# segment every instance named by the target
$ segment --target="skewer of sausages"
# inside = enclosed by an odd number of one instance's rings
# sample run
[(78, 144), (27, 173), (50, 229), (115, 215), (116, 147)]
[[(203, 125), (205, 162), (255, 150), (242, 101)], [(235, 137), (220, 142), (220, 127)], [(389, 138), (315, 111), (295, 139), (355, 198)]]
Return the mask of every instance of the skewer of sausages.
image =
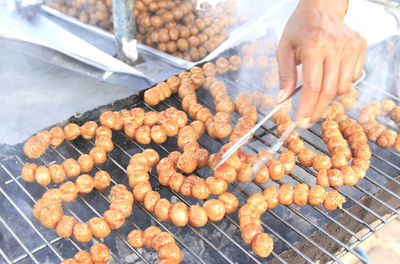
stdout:
[(150, 249), (157, 251), (160, 259), (160, 263), (170, 263), (166, 261), (171, 261), (171, 263), (180, 263), (182, 259), (182, 255), (180, 250), (177, 246), (174, 239), (170, 233), (166, 232), (162, 232), (158, 227), (154, 226), (150, 226), (142, 232), (140, 229), (133, 230), (128, 234), (127, 239), (128, 243), (134, 248), (141, 248), (144, 246)]
[(74, 255), (74, 258), (70, 258), (64, 259), (61, 263), (61, 264), (65, 264), (86, 263), (106, 263), (111, 259), (110, 256), (108, 247), (105, 244), (101, 243), (96, 243), (91, 246), (90, 251), (90, 252), (85, 251), (87, 250), (82, 250), (78, 252)]

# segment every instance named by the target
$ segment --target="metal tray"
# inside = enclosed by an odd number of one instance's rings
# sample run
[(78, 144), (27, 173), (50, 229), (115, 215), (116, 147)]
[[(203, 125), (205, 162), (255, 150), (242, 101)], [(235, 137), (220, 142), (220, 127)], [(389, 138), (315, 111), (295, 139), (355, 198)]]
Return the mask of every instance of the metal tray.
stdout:
[[(294, 0), (286, 0), (282, 1), (275, 0), (271, 1), (257, 1), (261, 4), (263, 4), (262, 8), (256, 8), (257, 11), (252, 10), (252, 7), (244, 8), (251, 5), (246, 1), (239, 1), (243, 6), (238, 7), (247, 12), (244, 14), (250, 17), (256, 17), (255, 19), (251, 19), (245, 23), (232, 30), (229, 35), (227, 40), (226, 40), (214, 50), (201, 60), (199, 61), (193, 62), (182, 59), (160, 51), (141, 43), (137, 43), (137, 47), (140, 54), (152, 58), (165, 62), (173, 66), (183, 69), (188, 69), (196, 65), (213, 59), (223, 52), (234, 46), (241, 41), (242, 37), (247, 35), (254, 30), (265, 24), (270, 16), (282, 10), (286, 7), (295, 5), (296, 1)], [(70, 16), (44, 5), (43, 4), (42, 9), (44, 12), (71, 24), (87, 30), (108, 41), (114, 40), (114, 35), (111, 33), (96, 26), (83, 23), (79, 19)], [(263, 14), (261, 10), (269, 10)]]

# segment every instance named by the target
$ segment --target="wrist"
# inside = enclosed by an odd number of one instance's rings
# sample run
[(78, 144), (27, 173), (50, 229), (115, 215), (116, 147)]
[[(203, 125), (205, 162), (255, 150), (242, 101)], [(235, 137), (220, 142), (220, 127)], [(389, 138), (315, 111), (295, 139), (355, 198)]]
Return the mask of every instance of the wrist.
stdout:
[(298, 6), (306, 9), (319, 10), (319, 11), (328, 13), (335, 17), (339, 18), (343, 20), (347, 11), (349, 0), (300, 0), (299, 4), (300, 5)]

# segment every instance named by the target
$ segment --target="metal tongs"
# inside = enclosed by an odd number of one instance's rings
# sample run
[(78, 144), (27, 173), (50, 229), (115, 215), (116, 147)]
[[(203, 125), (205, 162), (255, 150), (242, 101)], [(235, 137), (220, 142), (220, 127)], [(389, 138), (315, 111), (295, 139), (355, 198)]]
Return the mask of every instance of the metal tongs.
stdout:
[[(284, 100), (281, 102), (271, 111), (259, 122), (248, 132), (244, 135), (225, 152), (221, 158), (219, 162), (213, 170), (217, 169), (222, 164), (234, 153), (244, 144), (248, 141), (248, 140), (256, 131), (259, 128), (273, 115), (292, 97), (300, 90), (302, 86), (300, 85)], [(285, 136), (287, 137), (292, 132), (296, 125), (296, 121), (292, 126), (288, 128), (286, 132), (285, 132), (271, 150), (272, 152), (271, 154), (277, 151), (286, 139)], [(255, 171), (253, 168), (253, 172)]]

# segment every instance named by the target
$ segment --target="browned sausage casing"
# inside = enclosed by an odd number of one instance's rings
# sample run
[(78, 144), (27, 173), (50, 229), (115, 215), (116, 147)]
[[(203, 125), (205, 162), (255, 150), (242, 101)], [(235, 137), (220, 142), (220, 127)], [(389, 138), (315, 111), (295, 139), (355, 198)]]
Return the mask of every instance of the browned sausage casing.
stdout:
[(293, 201), (296, 205), (301, 206), (303, 206), (307, 204), (308, 200), (308, 196), (309, 188), (307, 184), (303, 183), (299, 184), (294, 187), (293, 197)]
[(106, 161), (107, 157), (107, 155), (104, 149), (99, 147), (94, 147), (89, 153), (90, 157), (91, 157), (94, 163), (94, 164), (98, 165), (102, 164)]
[(120, 211), (114, 210), (106, 210), (103, 215), (103, 219), (107, 222), (110, 228), (114, 230), (117, 229), (123, 225), (125, 220), (124, 216)]
[(264, 233), (259, 233), (253, 238), (252, 243), (252, 248), (255, 253), (259, 256), (263, 258), (268, 257), (272, 251), (273, 249), (273, 244), (274, 244), (272, 239), (268, 234)]
[(73, 140), (77, 138), (81, 133), (80, 127), (76, 124), (72, 123), (68, 123), (64, 128), (64, 131), (65, 139), (69, 140)]
[(144, 234), (145, 243), (145, 247), (152, 249), (152, 243), (151, 243), (154, 236), (162, 232), (159, 227), (153, 226), (151, 226), (146, 229), (145, 230), (143, 236)]
[(95, 175), (93, 181), (93, 185), (95, 189), (100, 190), (100, 191), (105, 189), (109, 186), (111, 179), (110, 175), (105, 171), (98, 171)]
[(158, 218), (162, 221), (169, 221), (170, 219), (170, 213), (171, 205), (169, 201), (165, 198), (163, 198), (158, 201), (155, 207), (155, 213)]
[(81, 126), (81, 134), (84, 139), (89, 140), (93, 138), (96, 134), (96, 131), (98, 127), (97, 123), (93, 121), (89, 121), (85, 123)]
[(38, 166), (35, 172), (35, 181), (40, 184), (40, 185), (45, 186), (51, 183), (51, 176), (48, 168), (44, 166)]
[(76, 200), (78, 193), (77, 187), (76, 186), (73, 182), (69, 181), (64, 183), (59, 187), (59, 188), (63, 195), (63, 201), (66, 202), (72, 202)]
[(173, 223), (177, 226), (184, 226), (188, 223), (189, 219), (189, 213), (187, 208), (185, 204), (181, 202), (178, 202), (171, 206), (170, 213), (170, 218)]
[[(24, 181), (30, 182), (34, 182), (35, 180), (35, 173), (37, 166), (36, 164), (32, 163), (26, 163), (22, 169), (21, 176)], [(50, 165), (49, 169), (50, 171), (50, 167), (51, 167)], [(50, 173), (51, 175), (51, 172)]]
[(73, 230), (73, 234), (75, 238), (78, 242), (85, 243), (89, 243), (93, 236), (88, 223), (76, 223), (74, 226)]
[(71, 158), (66, 160), (62, 163), (62, 166), (66, 174), (69, 178), (73, 178), (77, 177), (80, 173), (81, 172), (80, 167), (77, 161)]
[(74, 261), (75, 259), (78, 263), (87, 264), (91, 264), (93, 263), (92, 260), (90, 253), (85, 250), (82, 250), (78, 252), (74, 255)]
[(93, 179), (90, 175), (86, 174), (83, 174), (76, 179), (75, 184), (79, 193), (87, 194), (91, 192), (93, 189)]
[(277, 206), (279, 203), (279, 198), (278, 200), (279, 193), (276, 187), (272, 186), (269, 186), (263, 190), (263, 195), (265, 200), (267, 201), (268, 205), (269, 208), (273, 208)]
[(51, 145), (55, 146), (56, 147), (60, 145), (61, 145), (64, 140), (65, 137), (63, 129), (59, 127), (55, 127), (51, 129), (50, 132), (52, 136)]
[(327, 194), (325, 190), (322, 186), (316, 185), (314, 186), (312, 186), (309, 191), (308, 203), (312, 206), (316, 206), (322, 204)]
[(102, 243), (97, 243), (91, 246), (93, 247), (90, 248), (90, 252), (92, 259), (94, 263), (107, 263), (110, 259), (109, 250), (107, 246)]
[(107, 222), (104, 220), (98, 217), (94, 217), (89, 220), (89, 226), (92, 233), (96, 238), (104, 238), (108, 236), (110, 232), (110, 228)]
[(228, 187), (228, 183), (224, 180), (223, 179), (212, 176), (210, 178), (209, 176), (206, 180), (207, 187), (210, 193), (215, 195), (219, 195), (226, 191)]
[(211, 221), (220, 221), (224, 217), (226, 210), (224, 205), (222, 202), (215, 199), (209, 199), (211, 200), (207, 200), (203, 205), (203, 208), (206, 210), (208, 218)]
[(133, 230), (128, 234), (127, 239), (127, 240), (130, 245), (135, 248), (140, 248), (144, 246), (145, 240), (143, 232), (139, 230)]

